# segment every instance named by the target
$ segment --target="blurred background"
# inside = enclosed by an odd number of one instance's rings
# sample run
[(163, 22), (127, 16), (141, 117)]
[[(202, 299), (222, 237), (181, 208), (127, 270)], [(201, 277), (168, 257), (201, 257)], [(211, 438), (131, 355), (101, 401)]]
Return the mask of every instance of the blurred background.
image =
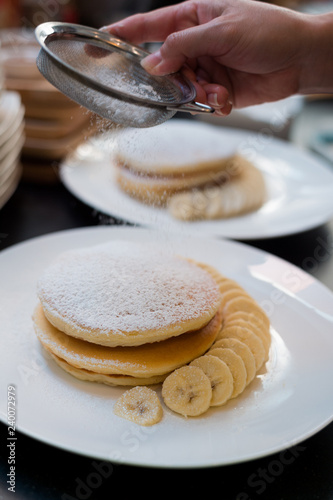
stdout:
[[(47, 82), (38, 72), (35, 61), (39, 48), (34, 36), (34, 29), (37, 25), (50, 20), (79, 23), (98, 28), (133, 13), (146, 11), (176, 2), (156, 0), (65, 0), (0, 0), (0, 88), (1, 92), (0, 109), (0, 208), (4, 205), (15, 189), (20, 179), (40, 183), (53, 183), (59, 181), (57, 168), (62, 159), (81, 142), (101, 128), (101, 121), (64, 96)], [(251, 107), (241, 111), (234, 110), (230, 116), (222, 120), (215, 121), (218, 125), (256, 130), (269, 126), (271, 134), (290, 140), (299, 146), (309, 148), (331, 160), (333, 139), (332, 108), (330, 96), (309, 96), (306, 100), (298, 96), (281, 103)], [(303, 2), (299, 0), (281, 0), (280, 4), (291, 8), (313, 12), (324, 12), (333, 9), (331, 1)]]
[[(41, 23), (51, 20), (59, 20), (67, 22), (78, 22), (95, 27), (99, 27), (136, 12), (143, 12), (166, 5), (179, 3), (173, 0), (168, 1), (158, 0), (94, 0), (93, 4), (90, 0), (0, 0), (0, 28), (11, 28), (15, 27), (20, 28), (32, 28)], [(271, 3), (287, 6), (291, 8), (300, 9), (304, 8), (318, 10), (325, 10), (330, 8), (330, 2), (323, 0), (315, 0), (314, 3), (302, 0), (278, 0)]]

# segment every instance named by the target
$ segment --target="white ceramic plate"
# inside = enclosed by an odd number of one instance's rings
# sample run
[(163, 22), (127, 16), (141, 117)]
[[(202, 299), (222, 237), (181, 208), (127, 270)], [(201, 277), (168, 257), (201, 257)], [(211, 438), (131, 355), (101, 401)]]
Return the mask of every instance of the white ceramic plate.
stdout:
[(19, 93), (12, 91), (4, 91), (1, 96), (0, 101), (0, 143), (1, 147), (3, 144), (12, 134), (21, 123), (24, 115), (24, 109), (21, 102), (21, 98)]
[(133, 199), (119, 189), (115, 181), (112, 163), (112, 150), (114, 143), (112, 132), (88, 141), (80, 146), (74, 153), (63, 162), (60, 173), (63, 183), (76, 197), (88, 205), (104, 214), (135, 224), (151, 227), (167, 227), (176, 231), (195, 233), (206, 236), (212, 235), (245, 240), (274, 237), (296, 233), (315, 227), (333, 218), (333, 172), (324, 162), (286, 142), (272, 137), (264, 130), (258, 133), (235, 130), (221, 127), (221, 140), (234, 144), (238, 151), (256, 164), (262, 171), (265, 177), (268, 190), (268, 200), (261, 209), (253, 213), (224, 220), (192, 222), (180, 222), (170, 217), (166, 210), (151, 207)]
[(25, 139), (24, 132), (24, 127), (23, 125), (17, 130), (16, 130), (12, 137), (6, 141), (5, 145), (2, 149), (0, 146), (0, 184), (1, 182), (1, 178), (6, 175), (6, 171), (8, 168), (8, 164), (11, 158), (20, 156), (22, 148), (24, 144)]
[(14, 193), (18, 185), (22, 175), (22, 165), (19, 160), (20, 159), (15, 158), (7, 171), (6, 178), (3, 183), (0, 175), (0, 210), (4, 206)]
[[(332, 362), (333, 340), (333, 294), (317, 281), (299, 269), (271, 255), (237, 242), (189, 237), (148, 229), (105, 226), (64, 231), (36, 238), (0, 252), (0, 323), (1, 327), (0, 346), (1, 358), (0, 371), (1, 389), (0, 415), (3, 422), (7, 421), (7, 385), (15, 385), (17, 396), (17, 428), (29, 436), (64, 449), (89, 456), (119, 463), (157, 467), (193, 468), (229, 464), (261, 457), (294, 445), (317, 432), (333, 420), (333, 367)], [(98, 244), (117, 238), (129, 241), (151, 241), (168, 249), (213, 265), (222, 272), (240, 282), (265, 309), (271, 318), (272, 330), (272, 347), (267, 365), (242, 395), (219, 408), (211, 409), (201, 417), (184, 419), (165, 408), (163, 420), (153, 427), (140, 427), (113, 414), (113, 405), (124, 389), (80, 381), (64, 372), (44, 354), (33, 332), (31, 315), (36, 302), (36, 281), (45, 267), (60, 252), (68, 249)]]
[(304, 104), (304, 96), (296, 95), (274, 102), (255, 105), (239, 109), (233, 109), (232, 113), (222, 119), (210, 114), (205, 114), (195, 115), (195, 119), (199, 121), (213, 124), (220, 127), (230, 127), (238, 129), (244, 129), (253, 131), (257, 131), (261, 129), (267, 130), (271, 130), (274, 136), (285, 139), (289, 136), (289, 126), (302, 109)]

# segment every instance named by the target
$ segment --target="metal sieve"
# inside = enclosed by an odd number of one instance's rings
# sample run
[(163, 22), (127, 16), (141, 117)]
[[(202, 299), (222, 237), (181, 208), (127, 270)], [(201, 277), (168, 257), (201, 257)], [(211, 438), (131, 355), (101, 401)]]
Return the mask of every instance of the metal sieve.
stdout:
[(179, 73), (161, 77), (152, 76), (144, 70), (139, 62), (150, 53), (139, 47), (128, 43), (105, 32), (81, 25), (56, 22), (47, 22), (38, 26), (35, 31), (36, 37), (41, 47), (36, 61), (39, 70), (48, 81), (64, 94), (82, 106), (102, 117), (121, 125), (135, 127), (151, 127), (164, 122), (180, 111), (202, 113), (212, 113), (213, 108), (195, 101), (196, 95), (195, 88), (191, 82)]

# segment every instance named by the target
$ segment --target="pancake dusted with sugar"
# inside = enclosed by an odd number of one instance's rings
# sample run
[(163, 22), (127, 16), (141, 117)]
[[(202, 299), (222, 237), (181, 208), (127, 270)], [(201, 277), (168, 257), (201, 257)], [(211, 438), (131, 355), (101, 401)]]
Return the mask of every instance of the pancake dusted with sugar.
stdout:
[(221, 296), (217, 283), (209, 272), (196, 263), (149, 245), (123, 241), (115, 241), (106, 244), (64, 252), (50, 264), (38, 281), (37, 291), (45, 316), (54, 327), (70, 336), (104, 346), (134, 346), (163, 340), (202, 328), (212, 319), (217, 312), (221, 303)]
[(229, 161), (235, 151), (234, 145), (221, 137), (221, 132), (209, 124), (174, 119), (150, 129), (126, 129), (119, 133), (117, 137), (114, 159), (114, 168), (116, 181), (121, 189), (129, 195), (145, 203), (162, 205), (175, 193), (191, 188), (195, 188), (211, 182), (225, 182)]
[(219, 172), (224, 168), (226, 160), (234, 155), (236, 151), (236, 145), (230, 139), (224, 140), (220, 130), (210, 124), (174, 119), (155, 127), (147, 129), (137, 129), (127, 128), (118, 134), (115, 155), (117, 160), (122, 166), (126, 167), (139, 174), (159, 176), (169, 176), (188, 175), (192, 174), (197, 175), (206, 173)]
[(121, 190), (129, 196), (147, 205), (166, 209), (172, 218), (185, 221), (224, 219), (249, 213), (261, 208), (267, 198), (266, 184), (262, 171), (239, 153), (239, 144), (231, 137), (223, 133), (220, 128), (213, 125), (196, 121), (174, 119), (151, 129), (126, 129), (117, 134), (112, 161), (115, 181)]
[(102, 346), (71, 337), (56, 329), (45, 317), (42, 307), (38, 304), (33, 315), (34, 328), (37, 336), (43, 346), (63, 369), (77, 378), (90, 381), (99, 382), (111, 385), (131, 385), (154, 384), (163, 381), (166, 375), (176, 368), (188, 363), (208, 350), (216, 339), (221, 323), (221, 310), (203, 327), (196, 331), (173, 337), (163, 341), (128, 347), (112, 347)]

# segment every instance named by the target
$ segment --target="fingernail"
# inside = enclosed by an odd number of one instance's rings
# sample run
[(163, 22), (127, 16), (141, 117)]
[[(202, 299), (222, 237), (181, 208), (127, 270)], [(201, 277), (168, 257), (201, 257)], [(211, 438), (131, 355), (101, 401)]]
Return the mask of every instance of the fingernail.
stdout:
[(215, 93), (211, 93), (207, 95), (207, 101), (210, 106), (215, 107), (220, 107), (220, 104), (218, 103), (217, 94)]
[(213, 93), (207, 95), (207, 101), (210, 106), (213, 106), (213, 108), (220, 108), (221, 106), (217, 99), (217, 94)]
[(217, 116), (225, 116), (229, 113), (223, 111), (223, 108), (217, 108), (219, 109), (215, 109), (214, 114)]
[[(232, 109), (232, 102), (229, 98), (224, 105), (215, 105), (216, 107), (214, 114), (218, 116), (225, 116), (229, 115)], [(214, 107), (213, 103), (212, 106), (213, 107)]]
[(162, 59), (160, 52), (161, 51), (158, 51), (144, 58), (141, 62), (142, 67), (147, 71), (150, 73), (154, 72), (160, 63), (161, 63)]

